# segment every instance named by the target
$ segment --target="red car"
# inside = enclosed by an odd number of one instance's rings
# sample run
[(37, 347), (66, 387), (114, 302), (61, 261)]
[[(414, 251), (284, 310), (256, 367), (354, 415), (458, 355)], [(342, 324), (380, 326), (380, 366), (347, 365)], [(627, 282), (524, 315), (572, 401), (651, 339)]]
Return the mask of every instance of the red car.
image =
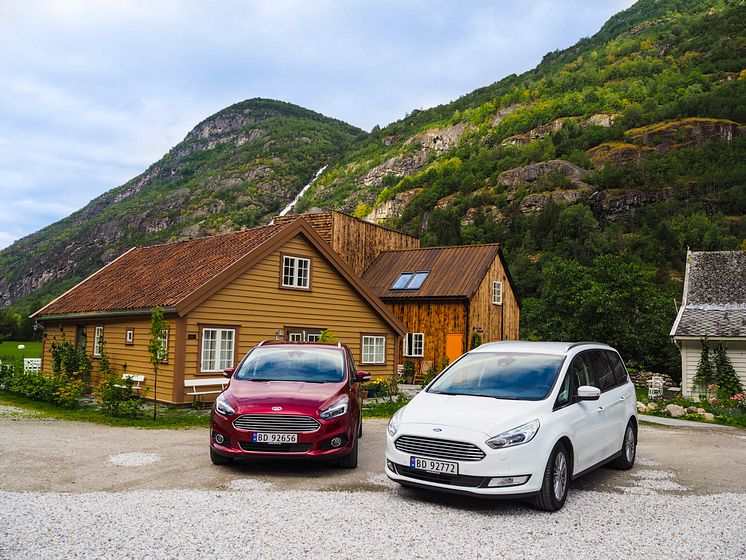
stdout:
[(350, 349), (342, 344), (263, 342), (248, 353), (237, 367), (225, 370), (225, 376), (231, 378), (229, 385), (216, 399), (211, 416), (210, 458), (215, 465), (225, 465), (236, 459), (267, 457), (297, 457), (336, 460), (344, 468), (356, 468), (358, 461), (358, 439), (362, 434), (360, 383), (370, 379), (369, 373), (356, 370)]

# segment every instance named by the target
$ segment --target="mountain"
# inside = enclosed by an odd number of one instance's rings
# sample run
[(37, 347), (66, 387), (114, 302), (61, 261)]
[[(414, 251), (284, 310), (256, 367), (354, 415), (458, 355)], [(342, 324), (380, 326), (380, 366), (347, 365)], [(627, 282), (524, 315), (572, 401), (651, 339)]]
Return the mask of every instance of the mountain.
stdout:
[(100, 196), (70, 216), (18, 241), (0, 253), (0, 308), (38, 291), (47, 299), (75, 283), (132, 246), (193, 237), (254, 226), (265, 222), (292, 200), (319, 168), (333, 160), (363, 131), (345, 123), (288, 103), (263, 99), (251, 99), (226, 108), (200, 123), (161, 159), (140, 175)]
[(134, 244), (200, 235), (262, 223), (292, 198), (323, 164), (329, 166), (296, 205), (297, 213), (314, 206), (338, 209), (422, 236), (423, 245), (501, 242), (523, 302), (522, 336), (538, 338), (598, 338), (616, 343), (638, 366), (673, 371), (677, 354), (666, 336), (675, 311), (673, 300), (680, 296), (686, 248), (705, 250), (746, 248), (746, 4), (739, 0), (642, 0), (610, 19), (599, 32), (564, 50), (548, 53), (537, 67), (519, 76), (514, 74), (447, 104), (419, 111), (369, 134), (298, 107), (266, 100), (251, 100), (226, 109), (198, 125), (184, 141), (142, 175), (100, 197), (74, 215), (20, 241), (0, 253), (0, 303), (7, 304), (36, 291), (43, 301)]

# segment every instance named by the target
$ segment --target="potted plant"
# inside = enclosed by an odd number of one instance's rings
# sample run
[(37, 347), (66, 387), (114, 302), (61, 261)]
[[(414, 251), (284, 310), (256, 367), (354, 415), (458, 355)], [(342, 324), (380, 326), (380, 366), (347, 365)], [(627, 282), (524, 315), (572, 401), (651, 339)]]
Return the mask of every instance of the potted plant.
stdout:
[(403, 373), (405, 384), (412, 384), (414, 380), (415, 368), (414, 360), (408, 359), (404, 361)]

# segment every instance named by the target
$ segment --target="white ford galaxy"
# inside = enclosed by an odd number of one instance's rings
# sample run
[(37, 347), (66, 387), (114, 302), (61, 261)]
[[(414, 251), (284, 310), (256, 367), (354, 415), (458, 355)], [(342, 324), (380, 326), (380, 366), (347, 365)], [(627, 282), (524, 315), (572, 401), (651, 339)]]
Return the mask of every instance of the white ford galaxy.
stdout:
[(617, 351), (607, 345), (594, 343), (497, 342), (485, 344), (457, 359), (408, 404), (394, 415), (388, 427), (386, 473), (392, 480), (407, 486), (492, 497), (532, 498), (539, 509), (558, 511), (564, 505), (570, 480), (606, 463), (618, 469), (630, 469), (634, 465), (637, 439), (636, 398), (634, 387)]

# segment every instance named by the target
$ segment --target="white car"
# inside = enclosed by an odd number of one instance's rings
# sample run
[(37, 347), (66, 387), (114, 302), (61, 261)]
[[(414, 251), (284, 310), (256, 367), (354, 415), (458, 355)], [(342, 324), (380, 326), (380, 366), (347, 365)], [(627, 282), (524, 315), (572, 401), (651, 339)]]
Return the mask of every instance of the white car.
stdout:
[(618, 469), (630, 469), (634, 466), (637, 438), (636, 393), (622, 360), (611, 346), (595, 343), (519, 342), (497, 342), (485, 344), (465, 354), (447, 368), (393, 417), (388, 426), (386, 472), (389, 478), (403, 485), (455, 493), (508, 498), (531, 498), (540, 509), (555, 511), (564, 506), (570, 480), (606, 463)]

